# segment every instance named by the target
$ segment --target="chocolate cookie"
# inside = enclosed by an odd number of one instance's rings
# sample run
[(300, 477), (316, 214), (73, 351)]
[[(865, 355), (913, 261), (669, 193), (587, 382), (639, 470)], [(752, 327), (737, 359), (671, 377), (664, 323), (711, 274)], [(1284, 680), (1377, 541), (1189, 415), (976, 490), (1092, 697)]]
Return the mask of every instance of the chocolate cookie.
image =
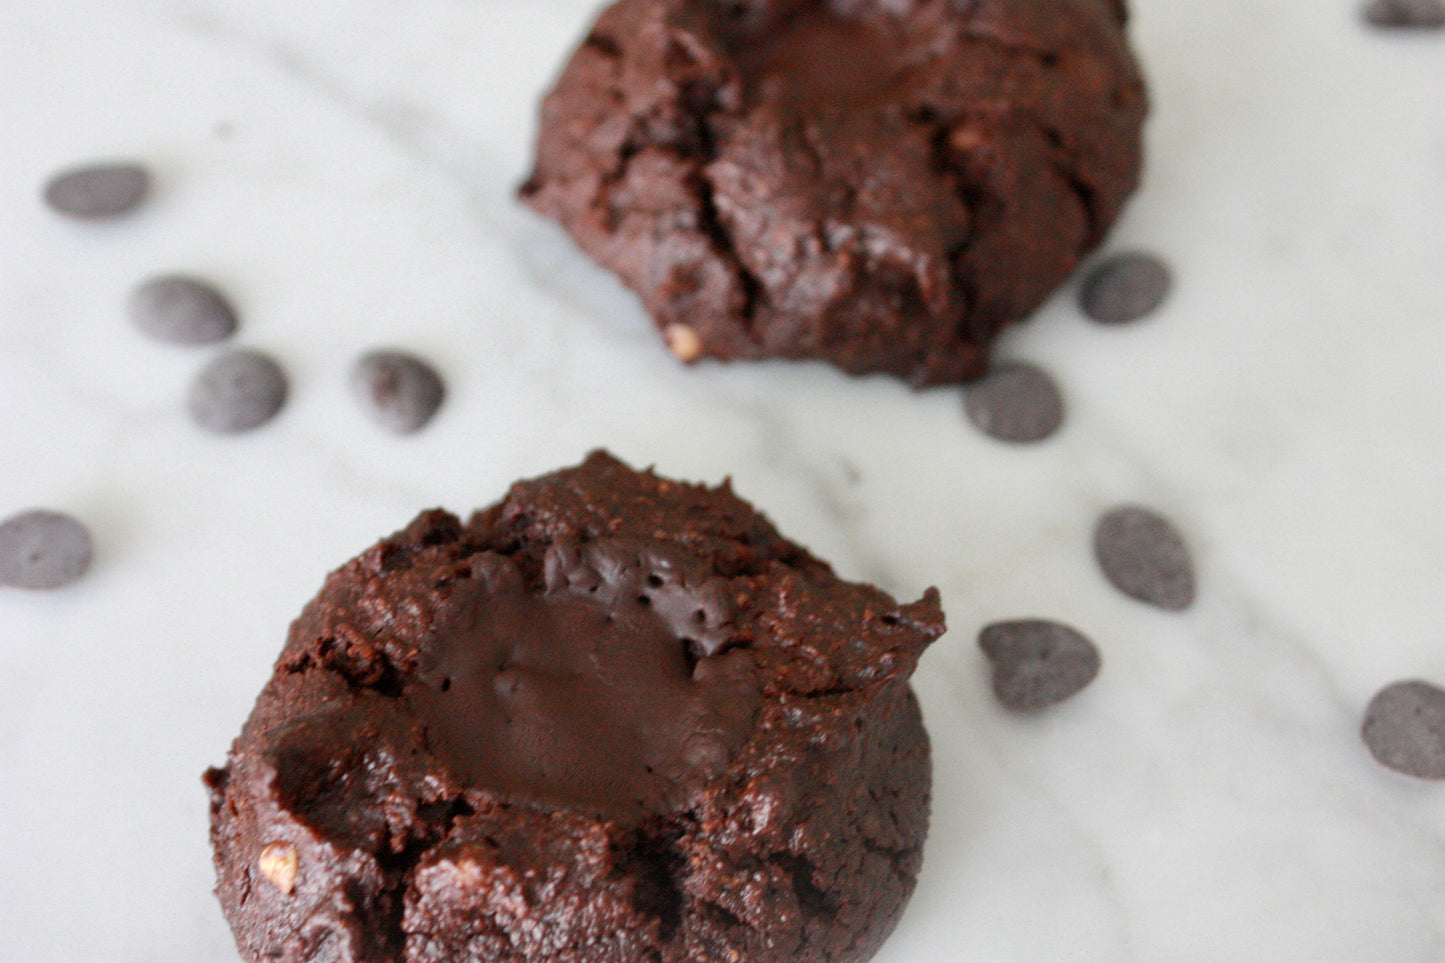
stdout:
[(853, 374), (885, 370), (920, 386), (977, 377), (999, 329), (1037, 308), (1101, 239), (1138, 181), (1145, 96), (1139, 71), (1125, 43), (1123, 0), (621, 0), (603, 12), (543, 103), (534, 173), (520, 190), (527, 204), (562, 223), (586, 252), (636, 291), (681, 359), (823, 358)]
[(944, 630), (936, 592), (903, 607), (874, 587), (844, 582), (723, 486), (714, 490), (636, 472), (600, 451), (577, 467), (515, 485), (505, 500), (467, 521), (433, 510), (332, 574), (292, 627), (284, 652), (223, 768), (208, 771), (218, 894), (245, 960), (654, 963), (860, 961), (871, 956), (897, 920), (913, 887), (926, 829), (930, 778), (928, 743), (908, 680), (924, 647)]

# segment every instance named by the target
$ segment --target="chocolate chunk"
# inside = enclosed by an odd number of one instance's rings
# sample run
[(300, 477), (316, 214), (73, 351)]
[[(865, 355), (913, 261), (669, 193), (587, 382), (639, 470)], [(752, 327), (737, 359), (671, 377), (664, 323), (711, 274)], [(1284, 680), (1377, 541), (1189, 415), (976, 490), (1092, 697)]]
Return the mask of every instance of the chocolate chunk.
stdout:
[(1362, 8), (1363, 18), (1370, 24), (1377, 27), (1432, 30), (1445, 28), (1445, 4), (1438, 0), (1370, 0)]
[(970, 420), (987, 435), (1003, 441), (1025, 443), (1040, 441), (1054, 434), (1062, 422), (1064, 409), (1062, 397), (1052, 377), (1039, 367), (1019, 362), (999, 362), (981, 379), (965, 388), (965, 409)]
[(220, 356), (204, 368), (192, 382), (188, 400), (190, 415), (199, 426), (218, 433), (236, 433), (253, 429), (267, 422), (279, 412), (287, 397), (287, 382), (283, 371), (272, 358), (252, 350), (236, 350)]
[(434, 368), (426, 362), (409, 354), (388, 350), (377, 350), (362, 356), (353, 366), (350, 377), (351, 389), (372, 419), (384, 429), (400, 434), (413, 433), (426, 425), (441, 405), (445, 393), (443, 383)]
[(1103, 574), (1118, 590), (1138, 600), (1170, 610), (1181, 610), (1192, 604), (1195, 589), (1192, 562), (1183, 538), (1170, 522), (1150, 510), (1135, 506), (1123, 506), (1106, 513), (1097, 524), (1094, 535), (1094, 553)]
[(51, 510), (37, 509), (15, 515), (0, 524), (0, 584), (29, 589), (55, 589), (75, 581), (87, 571), (92, 559), (92, 539), (86, 526), (69, 515)]
[(132, 210), (144, 199), (149, 187), (150, 177), (146, 168), (134, 163), (101, 163), (68, 170), (55, 175), (45, 186), (43, 196), (48, 206), (56, 212), (80, 219), (95, 220), (118, 216)]
[[(727, 595), (726, 583), (710, 575), (691, 588), (672, 577), (679, 553), (631, 540), (601, 540), (582, 545), (553, 544), (544, 560), (549, 589), (539, 596), (530, 594), (516, 565), (497, 555), (482, 555), (471, 560), (472, 582), (457, 584), (451, 598), (476, 614), (438, 635), (423, 672), (403, 690), (407, 702), (433, 735), (439, 755), (474, 783), (514, 797), (582, 808), (632, 823), (680, 804), (682, 788), (715, 775), (748, 733), (760, 700), (755, 664), (746, 652), (710, 653), (681, 634), (701, 634), (691, 619), (709, 582), (718, 583), (711, 594)], [(475, 586), (477, 598), (463, 598)]]
[(1362, 727), (1362, 737), (1373, 756), (1385, 766), (1414, 777), (1435, 780), (1445, 779), (1445, 690), (1423, 681), (1414, 680), (1394, 683), (1380, 691), (1371, 701), (1366, 711)]
[(793, 0), (620, 0), (602, 11), (543, 103), (535, 166), (520, 195), (536, 210), (561, 222), (581, 248), (637, 292), (678, 359), (821, 358), (851, 373), (888, 372), (919, 386), (978, 378), (1000, 330), (1033, 312), (1101, 240), (1138, 182), (1146, 98), (1139, 70), (1125, 42), (1119, 5), (1090, 0), (1034, 0), (998, 3)]
[(138, 286), (131, 294), (128, 305), (129, 318), (143, 333), (160, 340), (178, 344), (195, 345), (216, 343), (229, 337), (237, 327), (236, 315), (224, 295), (214, 286), (204, 281), (180, 275), (167, 275), (151, 279)]
[(1130, 252), (1113, 256), (1094, 267), (1085, 277), (1080, 289), (1079, 299), (1082, 310), (1090, 318), (1100, 323), (1113, 324), (1131, 322), (1150, 314), (1163, 302), (1171, 287), (1171, 276), (1167, 265), (1157, 257), (1143, 252)]
[(1092, 681), (1100, 670), (1101, 660), (1096, 647), (1088, 638), (1068, 626), (1048, 620), (1030, 619), (992, 623), (981, 631), (978, 642), (993, 668), (993, 689), (1000, 703), (1007, 709), (1023, 712), (1046, 708), (1076, 694)]

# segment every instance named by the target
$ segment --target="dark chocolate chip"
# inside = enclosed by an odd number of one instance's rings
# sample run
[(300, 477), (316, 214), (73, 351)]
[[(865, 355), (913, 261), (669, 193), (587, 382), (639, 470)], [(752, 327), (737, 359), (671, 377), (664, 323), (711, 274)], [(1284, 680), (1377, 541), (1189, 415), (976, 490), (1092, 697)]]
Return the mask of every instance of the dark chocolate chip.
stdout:
[(983, 379), (969, 385), (965, 392), (965, 409), (970, 420), (984, 433), (998, 440), (1019, 443), (1028, 443), (1043, 440), (1056, 432), (1063, 420), (1063, 400), (1054, 380), (1047, 372), (1033, 365), (1017, 362), (998, 362)]
[(1094, 679), (1102, 663), (1096, 647), (1088, 638), (1068, 626), (1048, 620), (1032, 619), (998, 622), (985, 627), (980, 633), (978, 642), (993, 668), (993, 689), (999, 701), (1005, 708), (1015, 711), (1034, 711), (1053, 705), (1076, 694)]
[(92, 561), (92, 539), (86, 526), (68, 514), (36, 508), (13, 516), (0, 525), (0, 584), (29, 589), (54, 589), (75, 581), (85, 573)]
[(1085, 276), (1080, 289), (1079, 299), (1082, 310), (1092, 320), (1107, 324), (1125, 323), (1144, 317), (1156, 309), (1168, 294), (1171, 284), (1170, 270), (1158, 257), (1142, 252), (1129, 252), (1112, 256), (1096, 266)]
[(48, 181), (43, 192), (45, 203), (55, 211), (75, 218), (95, 220), (113, 217), (126, 213), (136, 207), (147, 193), (150, 179), (147, 170), (139, 165), (127, 163), (101, 163), (60, 172)]
[(1195, 590), (1193, 568), (1188, 549), (1182, 537), (1169, 521), (1149, 510), (1136, 506), (1124, 506), (1108, 511), (1099, 521), (1094, 532), (1094, 550), (1097, 561), (1106, 578), (1120, 591), (1138, 600), (1170, 610), (1184, 609), (1192, 603)]
[(236, 433), (256, 428), (273, 418), (284, 404), (287, 394), (287, 379), (278, 364), (268, 356), (252, 350), (236, 350), (223, 355), (205, 367), (192, 383), (188, 401), (189, 411), (194, 421), (203, 428), (219, 433)]
[(1362, 727), (1362, 737), (1370, 751), (1380, 763), (1405, 774), (1424, 779), (1445, 779), (1445, 690), (1423, 681), (1413, 680), (1394, 683), (1379, 692), (1371, 701), (1366, 711)]
[(216, 343), (230, 336), (238, 326), (235, 312), (221, 292), (209, 283), (194, 278), (177, 275), (168, 275), (150, 279), (136, 288), (130, 296), (128, 307), (130, 319), (141, 331), (159, 340), (180, 344), (195, 345)]
[(425, 361), (406, 353), (388, 350), (377, 350), (362, 356), (353, 366), (350, 377), (351, 389), (373, 420), (384, 429), (400, 434), (414, 433), (427, 424), (442, 403), (445, 392), (444, 385), (435, 369)]
[(1445, 3), (1440, 0), (1369, 0), (1362, 9), (1364, 19), (1372, 26), (1388, 28), (1427, 29), (1445, 29)]

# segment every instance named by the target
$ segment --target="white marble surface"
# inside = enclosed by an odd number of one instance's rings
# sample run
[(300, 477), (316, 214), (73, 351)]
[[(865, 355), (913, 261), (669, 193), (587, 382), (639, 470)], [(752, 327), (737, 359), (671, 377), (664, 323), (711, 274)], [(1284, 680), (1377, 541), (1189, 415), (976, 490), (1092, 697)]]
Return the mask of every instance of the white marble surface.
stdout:
[[(1154, 249), (1175, 265), (1176, 294), (1147, 324), (1105, 330), (1083, 321), (1067, 289), (1003, 346), (1056, 372), (1071, 405), (1065, 430), (1044, 445), (1013, 449), (979, 436), (964, 420), (956, 388), (916, 393), (883, 379), (851, 380), (818, 365), (676, 366), (622, 290), (511, 198), (528, 165), (535, 101), (595, 7), (589, 0), (248, 0), (51, 0), (0, 6), (0, 516), (39, 504), (74, 512), (95, 530), (97, 563), (83, 582), (49, 595), (0, 590), (0, 958), (31, 963), (223, 963), (237, 958), (213, 897), (200, 771), (223, 758), (295, 614), (329, 569), (432, 504), (465, 510), (494, 501), (511, 480), (575, 462), (594, 445), (689, 480), (733, 478), (737, 489), (846, 574), (910, 597), (938, 584), (952, 625), (916, 677), (937, 751), (934, 829), (917, 897), (878, 961), (1445, 961), (1445, 788), (1378, 767), (1357, 738), (1362, 709), (1376, 689), (1399, 678), (1445, 679), (1445, 35), (1383, 36), (1361, 27), (1352, 0), (1136, 0), (1134, 34), (1153, 85), (1149, 177), (1108, 246)], [(273, 351), (293, 375), (293, 400), (276, 422), (244, 438), (206, 437), (187, 421), (181, 403), (187, 380), (215, 352), (148, 343), (123, 320), (123, 297), (143, 276), (178, 269), (210, 276), (232, 293), (244, 319), (237, 343)], [(1074, 623), (1101, 645), (1103, 674), (1077, 699), (1035, 718), (1012, 718), (994, 705), (975, 638), (987, 621), (1041, 615)], [(1093, 568), (1087, 541), (1096, 514), (1125, 499), (1156, 506), (1185, 531), (1199, 563), (1199, 601), (1183, 615), (1157, 611), (1113, 593)], [(439, 420), (414, 439), (386, 437), (363, 420), (344, 390), (346, 365), (376, 344), (400, 345), (438, 359), (452, 390)], [(105, 157), (140, 158), (158, 174), (152, 201), (122, 222), (87, 226), (59, 219), (39, 203), (40, 184), (60, 166)]]

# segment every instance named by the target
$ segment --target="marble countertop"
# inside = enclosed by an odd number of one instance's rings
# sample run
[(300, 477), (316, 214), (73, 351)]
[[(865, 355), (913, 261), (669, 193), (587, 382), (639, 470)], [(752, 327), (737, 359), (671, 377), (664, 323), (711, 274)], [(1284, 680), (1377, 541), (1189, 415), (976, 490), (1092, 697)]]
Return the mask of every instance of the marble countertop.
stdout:
[[(1148, 177), (1105, 249), (1145, 248), (1169, 260), (1177, 282), (1168, 303), (1145, 323), (1103, 329), (1079, 315), (1072, 285), (1004, 341), (1002, 354), (1046, 365), (1068, 397), (1065, 428), (1044, 444), (1016, 448), (985, 438), (965, 420), (958, 388), (916, 392), (884, 378), (850, 379), (818, 364), (679, 367), (660, 344), (633, 298), (512, 197), (528, 168), (537, 99), (595, 9), (589, 0), (250, 0), (53, 0), (0, 6), (0, 513), (47, 505), (84, 518), (96, 537), (96, 564), (81, 582), (50, 594), (0, 590), (0, 957), (32, 963), (227, 963), (237, 956), (213, 896), (201, 770), (222, 761), (295, 615), (331, 568), (434, 504), (464, 512), (496, 500), (512, 480), (573, 463), (598, 445), (668, 475), (733, 486), (843, 573), (911, 598), (937, 584), (951, 623), (915, 678), (936, 749), (934, 823), (918, 894), (877, 963), (984, 961), (1439, 961), (1445, 958), (1445, 789), (1378, 766), (1358, 737), (1368, 699), (1393, 680), (1445, 676), (1445, 35), (1372, 33), (1346, 0), (1136, 0), (1132, 31), (1153, 88)], [(235, 343), (274, 353), (292, 376), (292, 398), (275, 422), (242, 437), (207, 436), (185, 417), (185, 385), (214, 351), (146, 341), (124, 320), (124, 297), (142, 278), (172, 270), (205, 275), (231, 294), (243, 318)], [(1030, 616), (1062, 619), (1090, 635), (1104, 655), (1101, 676), (1075, 699), (1034, 717), (1011, 716), (994, 703), (976, 635), (991, 620)], [(1088, 543), (1098, 513), (1123, 500), (1155, 507), (1185, 532), (1198, 566), (1199, 599), (1183, 614), (1153, 609), (1115, 593), (1095, 570)], [(416, 437), (386, 436), (364, 419), (345, 388), (351, 360), (377, 344), (403, 347), (436, 360), (451, 390), (439, 417)], [(67, 222), (41, 205), (40, 185), (60, 167), (112, 156), (145, 161), (157, 179), (145, 208), (111, 224)]]

